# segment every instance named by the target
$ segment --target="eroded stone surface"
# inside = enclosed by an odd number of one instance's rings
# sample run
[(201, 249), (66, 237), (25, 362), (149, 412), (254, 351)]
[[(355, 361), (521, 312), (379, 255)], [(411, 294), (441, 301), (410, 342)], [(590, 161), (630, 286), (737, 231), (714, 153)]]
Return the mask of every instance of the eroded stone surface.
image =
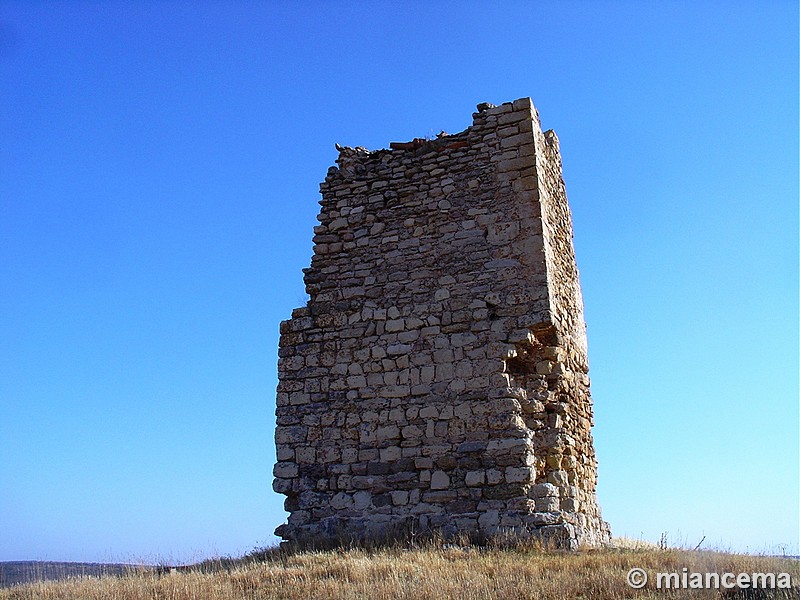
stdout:
[(290, 519), (275, 532), (286, 540), (348, 540), (374, 536), (398, 536), (437, 530), (445, 534), (539, 536), (565, 548), (604, 543), (610, 535), (595, 499), (596, 464), (591, 435), (592, 416), (582, 301), (573, 251), (571, 218), (562, 178), (558, 141), (553, 131), (541, 132), (537, 111), (528, 98), (497, 106), (481, 103), (470, 128), (458, 134), (392, 145), (392, 150), (343, 149), (321, 186), (320, 225), (314, 228), (314, 255), (304, 277), (310, 301), (281, 324), (274, 489), (285, 496)]

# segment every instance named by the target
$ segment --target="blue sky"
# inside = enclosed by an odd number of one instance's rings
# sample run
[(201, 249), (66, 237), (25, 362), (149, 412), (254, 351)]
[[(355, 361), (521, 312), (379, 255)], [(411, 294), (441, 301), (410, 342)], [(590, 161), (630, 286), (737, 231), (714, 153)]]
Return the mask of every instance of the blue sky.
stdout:
[(586, 308), (599, 463), (599, 500), (615, 535), (685, 544), (757, 552), (798, 552), (798, 12), (797, 2), (306, 2), (2, 2), (0, 15), (0, 559), (185, 561), (245, 551), (274, 541), (272, 530), (283, 521), (282, 498), (271, 491), (278, 324), (305, 300), (301, 269), (309, 265), (320, 183), (336, 157), (335, 143), (379, 149), (393, 142), (467, 128), (476, 104), (532, 96), (547, 127), (560, 137)]

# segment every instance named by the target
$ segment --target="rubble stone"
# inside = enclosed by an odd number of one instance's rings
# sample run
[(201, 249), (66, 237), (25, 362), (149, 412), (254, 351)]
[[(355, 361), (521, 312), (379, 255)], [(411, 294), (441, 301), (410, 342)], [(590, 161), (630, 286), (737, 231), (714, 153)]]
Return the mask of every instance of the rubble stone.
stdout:
[(275, 532), (287, 541), (351, 541), (372, 536), (398, 536), (437, 530), (444, 535), (539, 537), (562, 548), (601, 545), (611, 538), (596, 501), (596, 462), (591, 434), (592, 416), (583, 307), (572, 241), (572, 222), (562, 178), (558, 139), (552, 131), (542, 132), (537, 111), (528, 97), (497, 106), (482, 102), (465, 132), (430, 140), (418, 139), (383, 150), (339, 147), (339, 157), (323, 182), (311, 267), (304, 270), (309, 302), (281, 324), (274, 491), (285, 495), (289, 520)]

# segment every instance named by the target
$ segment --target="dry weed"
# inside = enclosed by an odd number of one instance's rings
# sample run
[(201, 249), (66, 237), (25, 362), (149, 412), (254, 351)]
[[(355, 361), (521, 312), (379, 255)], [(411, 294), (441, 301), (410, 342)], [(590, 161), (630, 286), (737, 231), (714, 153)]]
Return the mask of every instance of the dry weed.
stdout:
[[(639, 567), (651, 572), (681, 571), (685, 566), (690, 572), (789, 572), (795, 582), (800, 582), (800, 564), (795, 560), (700, 551), (612, 549), (574, 553), (561, 553), (532, 548), (480, 549), (469, 547), (432, 547), (424, 549), (349, 550), (266, 555), (263, 561), (229, 561), (212, 573), (208, 568), (165, 574), (138, 572), (122, 577), (86, 578), (24, 585), (0, 591), (0, 600), (155, 600), (320, 599), (398, 599), (419, 600), (449, 598), (470, 599), (615, 600), (625, 598), (728, 598), (718, 590), (656, 591), (652, 586), (636, 591), (626, 584), (628, 569)], [(754, 597), (794, 598), (799, 596), (778, 595)]]

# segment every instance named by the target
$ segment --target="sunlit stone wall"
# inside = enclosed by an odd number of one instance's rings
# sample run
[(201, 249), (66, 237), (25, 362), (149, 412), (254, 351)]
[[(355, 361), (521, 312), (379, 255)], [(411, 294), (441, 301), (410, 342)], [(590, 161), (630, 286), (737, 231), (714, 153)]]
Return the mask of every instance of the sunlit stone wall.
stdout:
[(342, 541), (401, 537), (437, 531), (447, 537), (461, 532), (479, 540), (494, 536), (541, 537), (565, 549), (603, 543), (610, 537), (595, 498), (596, 462), (591, 435), (592, 417), (582, 300), (573, 250), (571, 218), (562, 178), (558, 140), (552, 131), (542, 132), (535, 107), (528, 98), (496, 106), (480, 104), (470, 127), (461, 133), (396, 144), (386, 151), (344, 147), (323, 183), (313, 257), (304, 277), (310, 301), (281, 324), (274, 489), (285, 496), (290, 519), (275, 532), (288, 541)]

